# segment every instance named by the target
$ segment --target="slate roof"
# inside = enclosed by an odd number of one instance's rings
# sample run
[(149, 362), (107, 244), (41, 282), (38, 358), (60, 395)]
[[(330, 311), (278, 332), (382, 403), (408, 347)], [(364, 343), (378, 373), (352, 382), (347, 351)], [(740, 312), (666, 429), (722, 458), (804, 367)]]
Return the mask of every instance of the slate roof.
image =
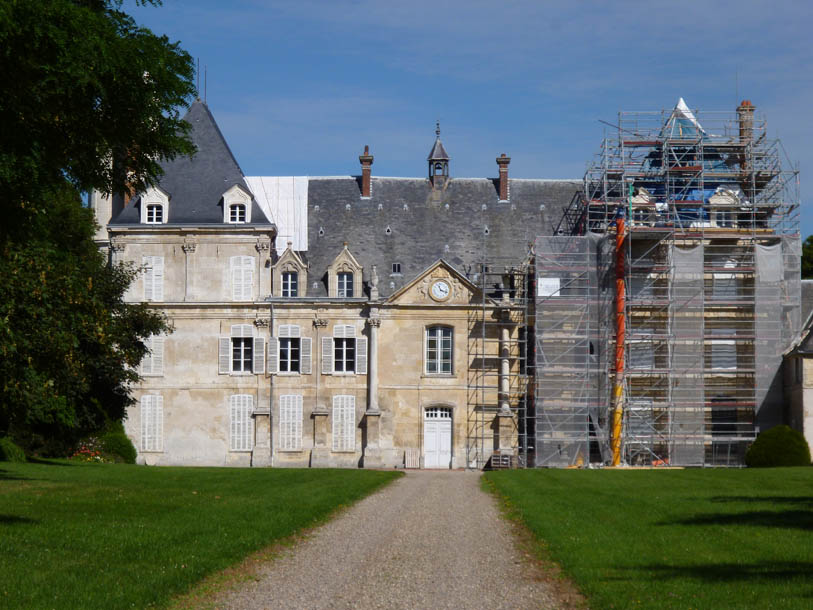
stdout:
[[(552, 234), (574, 194), (581, 186), (581, 180), (509, 180), (510, 201), (500, 203), (496, 179), (452, 179), (440, 197), (434, 196), (430, 182), (423, 178), (372, 178), (371, 199), (360, 199), (360, 179), (356, 177), (310, 178), (308, 192), (309, 296), (327, 295), (324, 279), (327, 267), (342, 250), (343, 242), (348, 242), (348, 248), (364, 268), (364, 280), (368, 282), (372, 265), (377, 264), (380, 296), (387, 297), (439, 259), (443, 259), (463, 273), (474, 274), (486, 251), (489, 259), (504, 260), (506, 264), (518, 264), (524, 260), (528, 245), (539, 234)], [(401, 275), (391, 273), (393, 262), (401, 265)]]
[[(190, 157), (180, 156), (163, 164), (164, 174), (159, 183), (160, 187), (169, 194), (168, 222), (159, 226), (188, 225), (195, 226), (217, 224), (223, 224), (222, 194), (236, 184), (251, 194), (241, 170), (206, 104), (198, 99), (190, 107), (184, 118), (192, 127), (189, 135), (198, 151)], [(140, 223), (140, 198), (135, 198), (109, 225), (131, 225)], [(252, 198), (251, 222), (239, 226), (263, 226), (272, 224)]]
[(432, 149), (429, 154), (427, 160), (451, 160), (443, 145), (439, 137), (437, 137)]

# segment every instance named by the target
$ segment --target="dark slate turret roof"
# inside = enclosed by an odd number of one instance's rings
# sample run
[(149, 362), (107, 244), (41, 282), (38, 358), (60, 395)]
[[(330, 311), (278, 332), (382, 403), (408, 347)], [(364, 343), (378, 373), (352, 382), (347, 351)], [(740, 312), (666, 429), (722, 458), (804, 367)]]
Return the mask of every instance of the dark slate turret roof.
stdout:
[[(163, 164), (164, 174), (159, 183), (160, 188), (169, 194), (168, 222), (161, 226), (223, 224), (222, 195), (234, 185), (238, 185), (251, 195), (251, 191), (246, 184), (243, 173), (235, 159), (206, 104), (197, 99), (190, 107), (184, 119), (191, 125), (190, 138), (198, 151), (190, 157), (180, 156)], [(140, 223), (140, 198), (137, 198), (112, 220), (111, 225), (130, 225)], [(249, 226), (272, 225), (252, 197), (251, 222)]]
[(430, 161), (440, 160), (444, 160), (448, 161), (450, 159), (438, 135), (429, 155), (427, 159)]
[[(506, 264), (520, 264), (526, 256), (528, 244), (539, 234), (552, 234), (574, 194), (581, 186), (581, 180), (510, 180), (510, 202), (500, 202), (496, 179), (452, 179), (439, 199), (426, 178), (372, 178), (372, 198), (360, 200), (359, 179), (351, 177), (340, 178), (310, 178), (308, 196), (309, 296), (326, 296), (323, 280), (327, 267), (341, 251), (343, 242), (364, 268), (364, 280), (368, 281), (372, 265), (377, 264), (380, 296), (387, 297), (441, 257), (462, 272), (473, 274), (484, 257)], [(401, 275), (391, 275), (393, 262), (401, 265)]]

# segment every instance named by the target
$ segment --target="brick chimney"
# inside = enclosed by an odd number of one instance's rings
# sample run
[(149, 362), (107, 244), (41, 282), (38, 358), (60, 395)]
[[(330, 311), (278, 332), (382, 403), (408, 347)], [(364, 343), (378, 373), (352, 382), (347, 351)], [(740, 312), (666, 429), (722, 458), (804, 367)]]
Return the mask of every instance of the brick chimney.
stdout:
[(369, 146), (365, 144), (364, 153), (359, 158), (362, 168), (362, 187), (361, 198), (367, 198), (371, 197), (371, 168), (374, 158), (369, 152)]
[(496, 161), (499, 167), (499, 201), (508, 201), (509, 197), (508, 176), (508, 168), (511, 158), (507, 157), (505, 153), (502, 153), (501, 156), (496, 158)]
[(750, 142), (753, 137), (753, 125), (755, 108), (752, 104), (750, 100), (743, 100), (737, 110), (737, 114), (739, 126), (739, 140), (742, 142)]

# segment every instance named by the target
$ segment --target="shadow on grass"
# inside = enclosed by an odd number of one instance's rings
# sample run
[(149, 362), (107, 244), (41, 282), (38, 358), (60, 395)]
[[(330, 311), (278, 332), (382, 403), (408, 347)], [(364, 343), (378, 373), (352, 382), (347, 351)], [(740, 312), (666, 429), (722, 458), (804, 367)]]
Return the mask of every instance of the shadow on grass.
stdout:
[(29, 477), (21, 476), (15, 473), (10, 472), (4, 469), (0, 468), (0, 481), (5, 480), (33, 480)]
[(774, 511), (766, 510), (764, 511), (753, 511), (738, 513), (725, 513), (701, 515), (683, 519), (660, 522), (656, 525), (697, 525), (706, 526), (710, 525), (771, 527), (789, 529), (798, 529), (806, 531), (813, 531), (813, 511), (801, 510)]
[(5, 514), (0, 514), (0, 525), (28, 524), (39, 523), (39, 520), (31, 519), (31, 518)]
[(78, 465), (73, 463), (72, 463), (63, 458), (64, 459), (55, 459), (32, 457), (28, 457), (27, 461), (30, 463), (43, 465), (56, 466), (61, 466), (74, 467)]
[(717, 496), (710, 498), (710, 501), (716, 503), (763, 503), (791, 505), (810, 508), (813, 509), (813, 497), (795, 496)]
[(640, 573), (649, 573), (653, 580), (671, 579), (676, 580), (684, 580), (688, 579), (710, 583), (727, 582), (742, 582), (768, 584), (774, 581), (786, 582), (799, 580), (807, 585), (808, 590), (798, 590), (799, 595), (809, 597), (813, 589), (813, 581), (809, 578), (813, 571), (813, 562), (788, 561), (784, 562), (770, 562), (755, 564), (716, 563), (685, 566), (651, 565), (632, 568), (620, 568), (620, 570), (634, 570)]

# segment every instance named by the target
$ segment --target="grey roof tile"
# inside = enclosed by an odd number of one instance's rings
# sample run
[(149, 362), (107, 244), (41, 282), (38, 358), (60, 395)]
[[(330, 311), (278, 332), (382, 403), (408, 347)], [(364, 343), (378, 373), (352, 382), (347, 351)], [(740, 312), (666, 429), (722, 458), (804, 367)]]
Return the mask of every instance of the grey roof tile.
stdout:
[[(497, 179), (452, 179), (439, 200), (434, 196), (430, 182), (422, 178), (373, 178), (371, 198), (361, 200), (358, 180), (354, 177), (310, 179), (308, 197), (309, 263), (310, 261), (308, 296), (322, 296), (327, 293), (323, 280), (327, 267), (340, 252), (344, 241), (364, 269), (364, 279), (368, 280), (372, 264), (377, 264), (381, 297), (387, 297), (441, 257), (462, 272), (476, 272), (478, 263), (489, 259), (522, 262), (535, 235), (553, 233), (565, 209), (581, 185), (581, 180), (510, 180), (510, 201), (498, 202)], [(401, 265), (401, 274), (391, 274), (393, 262)]]
[[(238, 185), (250, 194), (250, 190), (245, 182), (243, 173), (205, 103), (197, 99), (190, 107), (184, 119), (191, 125), (190, 137), (198, 151), (191, 156), (180, 156), (163, 164), (164, 173), (158, 185), (170, 196), (167, 225), (200, 225), (223, 224), (222, 194), (234, 185)], [(140, 200), (137, 198), (112, 221), (111, 225), (139, 224), (140, 220)], [(251, 222), (249, 226), (272, 225), (252, 197)]]

